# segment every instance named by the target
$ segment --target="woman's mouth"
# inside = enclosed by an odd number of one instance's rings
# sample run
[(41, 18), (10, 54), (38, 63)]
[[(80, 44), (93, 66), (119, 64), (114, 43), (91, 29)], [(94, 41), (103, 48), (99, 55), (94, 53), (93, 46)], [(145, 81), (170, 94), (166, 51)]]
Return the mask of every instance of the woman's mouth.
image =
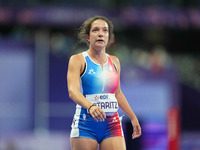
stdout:
[(98, 40), (96, 41), (98, 42), (104, 42), (104, 40), (100, 39)]

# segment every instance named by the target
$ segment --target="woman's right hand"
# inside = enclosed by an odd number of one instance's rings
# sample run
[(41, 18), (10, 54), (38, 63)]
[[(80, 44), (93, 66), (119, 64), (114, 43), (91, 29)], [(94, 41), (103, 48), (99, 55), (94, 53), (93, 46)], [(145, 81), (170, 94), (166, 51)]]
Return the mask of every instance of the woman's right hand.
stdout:
[(95, 105), (93, 105), (89, 110), (90, 115), (92, 116), (94, 120), (98, 122), (99, 121), (104, 121), (106, 117), (106, 115), (104, 111), (99, 107)]

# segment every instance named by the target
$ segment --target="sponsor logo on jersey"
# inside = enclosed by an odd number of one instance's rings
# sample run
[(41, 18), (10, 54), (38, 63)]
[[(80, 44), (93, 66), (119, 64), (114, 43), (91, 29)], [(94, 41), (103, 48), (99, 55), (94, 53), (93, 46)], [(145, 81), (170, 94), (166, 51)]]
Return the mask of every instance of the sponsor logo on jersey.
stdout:
[(112, 122), (117, 122), (117, 120), (115, 116), (112, 120)]
[(88, 73), (89, 74), (96, 74), (96, 72), (92, 69), (90, 69)]
[(101, 94), (100, 99), (108, 99), (108, 95), (102, 95)]
[(97, 95), (93, 98), (96, 100), (102, 99), (100, 100), (104, 99), (108, 99), (108, 95), (103, 95), (97, 96)]
[(85, 121), (86, 118), (86, 114), (83, 114), (83, 118)]
[(99, 96), (96, 95), (94, 98), (95, 100), (99, 100)]

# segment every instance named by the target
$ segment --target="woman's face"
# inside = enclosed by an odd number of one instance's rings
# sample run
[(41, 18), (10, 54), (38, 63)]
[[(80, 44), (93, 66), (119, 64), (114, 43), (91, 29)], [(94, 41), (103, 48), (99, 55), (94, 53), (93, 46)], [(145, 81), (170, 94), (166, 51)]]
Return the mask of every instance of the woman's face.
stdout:
[(109, 28), (107, 22), (106, 22), (103, 20), (95, 20), (91, 25), (90, 34), (87, 39), (90, 44), (90, 46), (94, 47), (95, 48), (105, 48), (107, 45), (109, 38)]

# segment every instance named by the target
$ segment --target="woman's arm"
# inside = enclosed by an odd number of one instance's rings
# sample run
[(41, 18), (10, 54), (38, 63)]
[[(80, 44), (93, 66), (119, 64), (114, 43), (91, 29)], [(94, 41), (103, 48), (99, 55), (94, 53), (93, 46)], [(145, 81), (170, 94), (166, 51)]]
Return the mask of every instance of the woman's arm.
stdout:
[(101, 122), (106, 117), (104, 112), (98, 107), (97, 106), (89, 107), (93, 105), (93, 103), (92, 103), (85, 98), (80, 91), (80, 75), (83, 70), (84, 65), (85, 61), (82, 55), (83, 54), (79, 54), (71, 56), (69, 62), (68, 66), (67, 79), (68, 87), (69, 97), (76, 103), (87, 109), (90, 108), (89, 112), (96, 121), (100, 120)]
[[(130, 119), (133, 127), (133, 133), (132, 137), (133, 139), (139, 137), (141, 134), (141, 128), (138, 120), (135, 114), (132, 110), (126, 98), (121, 90), (120, 85), (120, 80), (119, 82), (119, 84), (117, 89), (115, 93), (115, 96), (118, 102), (119, 106), (127, 115)], [(121, 71), (119, 59), (117, 57), (113, 56), (111, 58), (116, 66), (118, 73), (119, 79), (120, 79), (120, 71)]]
[(69, 63), (68, 66), (67, 79), (68, 87), (69, 97), (78, 104), (87, 109), (93, 104), (85, 98), (80, 91), (80, 76), (82, 69), (82, 64), (80, 60), (82, 60), (81, 56), (78, 54), (79, 55), (74, 55), (70, 57)]

